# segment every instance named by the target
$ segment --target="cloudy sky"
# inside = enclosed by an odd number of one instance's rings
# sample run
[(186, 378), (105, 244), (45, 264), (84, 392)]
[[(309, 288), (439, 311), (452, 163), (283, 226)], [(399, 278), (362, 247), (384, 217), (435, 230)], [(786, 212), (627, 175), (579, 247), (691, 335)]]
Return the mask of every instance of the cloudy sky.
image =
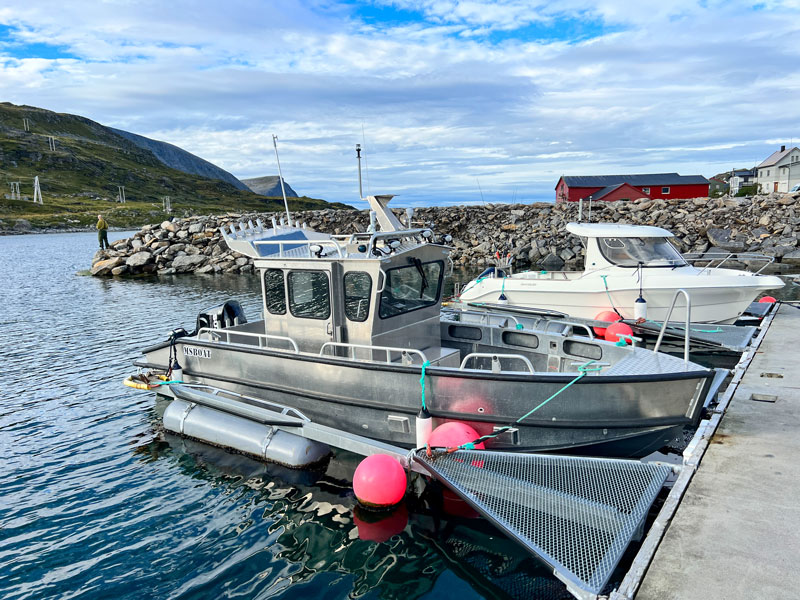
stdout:
[(378, 0), (372, 3), (328, 0), (227, 0), (223, 2), (176, 0), (4, 0), (0, 5), (0, 100), (86, 116), (102, 123), (179, 145), (242, 178), (276, 173), (271, 133), (278, 134), (284, 175), (300, 194), (357, 204), (358, 190), (354, 145), (361, 142), (366, 150), (365, 193), (399, 193), (398, 204), (552, 200), (559, 175), (670, 172), (707, 175), (760, 162), (781, 144), (800, 143), (800, 0), (726, 1), (536, 0)]

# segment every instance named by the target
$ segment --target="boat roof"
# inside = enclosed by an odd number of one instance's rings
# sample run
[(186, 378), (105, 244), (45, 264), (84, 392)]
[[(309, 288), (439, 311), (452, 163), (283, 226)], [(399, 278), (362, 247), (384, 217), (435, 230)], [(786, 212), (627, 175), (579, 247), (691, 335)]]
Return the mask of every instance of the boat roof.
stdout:
[(566, 228), (569, 232), (582, 237), (588, 237), (592, 238), (599, 237), (634, 238), (657, 237), (657, 238), (674, 237), (672, 233), (665, 229), (657, 227), (610, 223), (578, 223), (572, 222), (567, 224)]

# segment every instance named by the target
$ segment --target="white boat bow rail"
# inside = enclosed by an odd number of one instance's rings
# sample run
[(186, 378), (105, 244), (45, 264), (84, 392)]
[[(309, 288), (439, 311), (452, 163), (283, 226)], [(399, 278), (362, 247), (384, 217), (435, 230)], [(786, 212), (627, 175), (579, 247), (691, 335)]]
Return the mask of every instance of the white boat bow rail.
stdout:
[[(738, 262), (750, 267), (748, 263), (755, 262), (764, 262), (765, 264), (756, 271), (746, 271), (752, 275), (759, 275), (770, 265), (775, 262), (775, 257), (759, 253), (749, 253), (745, 252), (739, 253), (726, 252), (716, 253), (706, 252), (704, 253), (685, 253), (681, 255), (688, 263), (694, 266), (702, 266), (698, 275), (707, 271), (711, 274), (712, 271), (719, 269), (727, 262)], [(697, 263), (707, 263), (706, 265), (697, 265)]]

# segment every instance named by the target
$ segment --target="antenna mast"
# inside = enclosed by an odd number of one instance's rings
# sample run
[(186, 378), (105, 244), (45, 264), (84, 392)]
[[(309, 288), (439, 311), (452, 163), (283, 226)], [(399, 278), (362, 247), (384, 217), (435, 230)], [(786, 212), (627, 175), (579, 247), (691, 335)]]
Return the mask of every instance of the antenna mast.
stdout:
[(359, 195), (360, 199), (363, 199), (362, 179), (361, 166), (361, 145), (356, 143), (356, 148), (358, 164), (358, 169), (359, 191)]
[(277, 163), (279, 171), (279, 176), (283, 198), (287, 217), (287, 225), (291, 228), (292, 223), (288, 207), (288, 203), (286, 195), (285, 190), (279, 158), (277, 146), (277, 135), (273, 134), (273, 142), (275, 150)]

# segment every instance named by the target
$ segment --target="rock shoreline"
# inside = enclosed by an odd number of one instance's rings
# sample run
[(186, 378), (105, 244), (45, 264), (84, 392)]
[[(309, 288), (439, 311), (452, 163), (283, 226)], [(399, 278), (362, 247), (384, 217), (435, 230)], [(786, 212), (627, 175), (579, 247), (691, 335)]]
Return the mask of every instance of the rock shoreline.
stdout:
[[(751, 198), (701, 198), (602, 203), (593, 207), (590, 221), (662, 226), (674, 233), (676, 244), (682, 252), (705, 253), (711, 251), (754, 252), (774, 257), (778, 270), (788, 270), (800, 265), (798, 234), (800, 230), (800, 193), (762, 195)], [(536, 203), (529, 204), (429, 207), (415, 210), (413, 221), (433, 228), (437, 235), (450, 234), (453, 238), (452, 260), (459, 266), (481, 266), (492, 263), (495, 251), (514, 256), (516, 268), (539, 266), (550, 270), (582, 268), (583, 251), (579, 238), (566, 232), (565, 224), (577, 220), (578, 208), (576, 203), (563, 204)], [(126, 276), (142, 274), (172, 275), (185, 273), (208, 274), (254, 272), (253, 259), (229, 250), (219, 228), (258, 218), (268, 224), (273, 216), (280, 219), (281, 213), (196, 216), (146, 226), (129, 238), (115, 242), (111, 249), (96, 252), (90, 272), (97, 276)], [(296, 212), (292, 217), (318, 231), (334, 234), (348, 234), (365, 230), (369, 222), (369, 211), (327, 209)], [(584, 207), (584, 221), (588, 221), (588, 207)]]

